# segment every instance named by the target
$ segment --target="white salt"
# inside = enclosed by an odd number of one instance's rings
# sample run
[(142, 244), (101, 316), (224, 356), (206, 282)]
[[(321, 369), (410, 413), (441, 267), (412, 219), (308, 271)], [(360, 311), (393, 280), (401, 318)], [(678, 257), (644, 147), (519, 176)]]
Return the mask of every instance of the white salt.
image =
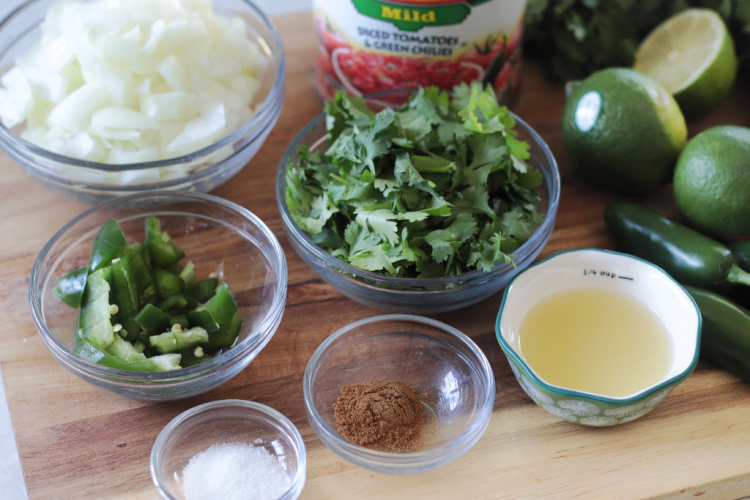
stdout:
[(183, 490), (186, 500), (207, 500), (211, 499), (232, 500), (276, 500), (291, 486), (291, 480), (276, 457), (263, 447), (245, 443), (224, 443), (214, 445), (192, 457), (183, 470)]

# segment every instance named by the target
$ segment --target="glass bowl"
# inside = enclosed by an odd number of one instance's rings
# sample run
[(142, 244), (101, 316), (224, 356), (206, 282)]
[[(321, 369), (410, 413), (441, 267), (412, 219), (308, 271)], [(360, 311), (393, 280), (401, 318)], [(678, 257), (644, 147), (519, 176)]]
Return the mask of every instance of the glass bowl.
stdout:
[[(558, 253), (531, 266), (516, 276), (506, 288), (496, 321), (497, 339), (509, 362), (516, 379), (531, 399), (556, 417), (578, 424), (601, 427), (627, 423), (642, 417), (658, 406), (693, 370), (698, 362), (701, 326), (701, 315), (692, 297), (672, 278), (657, 266), (633, 256), (600, 249), (579, 249)], [(534, 305), (550, 296), (568, 291), (585, 288), (592, 289), (600, 294), (615, 292), (637, 300), (649, 308), (663, 322), (671, 349), (665, 359), (664, 375), (648, 385), (637, 384), (641, 389), (618, 397), (552, 384), (539, 374), (540, 366), (529, 362), (522, 352), (521, 327), (523, 321)], [(620, 359), (601, 358), (603, 370), (598, 376), (603, 379), (617, 372), (630, 377), (645, 370), (646, 345), (638, 351), (638, 361), (632, 362), (633, 356), (620, 356), (629, 346), (619, 347), (617, 353)], [(584, 341), (572, 339), (568, 345), (574, 345), (590, 356), (602, 351), (594, 349)], [(565, 353), (555, 350), (555, 360), (565, 363)], [(604, 327), (596, 333), (601, 337), (608, 334), (608, 330)], [(637, 327), (647, 331), (644, 320)], [(572, 317), (558, 321), (575, 321)], [(574, 352), (569, 357), (576, 358), (578, 354)], [(619, 359), (632, 361), (623, 364)]]
[[(174, 400), (203, 393), (231, 379), (250, 363), (273, 336), (282, 318), (287, 295), (287, 268), (283, 251), (274, 235), (258, 217), (238, 205), (214, 196), (200, 193), (147, 192), (114, 199), (88, 209), (61, 228), (42, 249), (34, 263), (30, 277), (29, 296), (32, 316), (43, 342), (53, 357), (65, 368), (85, 381), (128, 398), (155, 401)], [(112, 368), (88, 361), (74, 352), (74, 337), (79, 309), (71, 308), (52, 294), (53, 290), (61, 276), (88, 264), (93, 238), (102, 224), (110, 218), (115, 218), (123, 229), (128, 243), (143, 241), (144, 219), (151, 215), (158, 217), (162, 227), (185, 252), (185, 259), (194, 262), (197, 277), (201, 280), (213, 272), (229, 284), (237, 302), (243, 321), (238, 340), (233, 347), (206, 362), (177, 370), (157, 372), (138, 372)]]
[[(371, 317), (350, 324), (335, 332), (316, 349), (306, 368), (303, 381), (305, 407), (311, 426), (321, 441), (336, 454), (357, 465), (378, 472), (392, 474), (412, 474), (434, 469), (455, 460), (471, 448), (484, 433), (491, 417), (495, 395), (495, 379), (487, 358), (471, 339), (453, 327), (429, 318), (411, 315), (392, 314)], [(426, 420), (421, 445), (412, 451), (402, 453), (376, 450), (355, 444), (338, 433), (334, 405), (342, 393), (342, 388), (348, 385), (397, 380), (416, 388), (417, 393), (428, 394), (422, 401), (429, 416)]]
[[(515, 266), (498, 262), (490, 272), (475, 270), (455, 276), (436, 278), (410, 278), (394, 277), (364, 270), (346, 263), (323, 250), (295, 222), (286, 204), (286, 182), (285, 175), (289, 162), (297, 162), (297, 150), (304, 144), (313, 150), (323, 144), (327, 135), (324, 123), (325, 115), (321, 114), (305, 126), (289, 144), (280, 162), (276, 180), (276, 198), (286, 236), (297, 253), (322, 279), (345, 296), (371, 307), (397, 313), (431, 314), (460, 309), (476, 303), (501, 290), (514, 275), (534, 261), (548, 241), (553, 229), (560, 197), (560, 177), (556, 161), (548, 145), (527, 123), (514, 114), (518, 139), (528, 141), (530, 148), (529, 163), (536, 166), (543, 175), (543, 185), (540, 189), (541, 199), (539, 210), (545, 217), (531, 237), (514, 252)], [(388, 105), (388, 99), (401, 99), (402, 91), (369, 98), (369, 104), (375, 109)]]
[[(259, 8), (249, 0), (214, 0), (214, 11), (223, 16), (237, 16), (244, 20), (249, 38), (255, 41), (270, 62), (261, 82), (261, 86), (250, 105), (255, 111), (250, 120), (216, 142), (192, 153), (165, 160), (116, 165), (87, 161), (65, 156), (44, 149), (20, 137), (24, 124), (9, 129), (0, 123), (0, 148), (31, 177), (56, 193), (90, 204), (94, 204), (119, 196), (150, 190), (163, 190), (208, 192), (228, 180), (246, 165), (257, 153), (278, 119), (283, 104), (286, 67), (285, 57), (280, 35)], [(49, 8), (58, 0), (29, 0), (0, 21), (0, 73), (7, 71), (18, 57), (30, 48), (40, 37), (41, 25)]]
[[(283, 500), (293, 500), (299, 496), (304, 486), (306, 475), (306, 449), (300, 433), (290, 420), (278, 411), (259, 403), (241, 400), (222, 400), (203, 404), (190, 409), (177, 416), (165, 426), (156, 439), (151, 452), (150, 463), (151, 476), (161, 498), (168, 500), (181, 500), (185, 498), (183, 491), (184, 471), (191, 458), (213, 446), (229, 443), (262, 447), (280, 466), (289, 483), (288, 489), (276, 498)], [(240, 455), (240, 459), (251, 462), (252, 458)], [(279, 479), (277, 470), (270, 470), (275, 477)], [(268, 498), (267, 494), (252, 498)]]

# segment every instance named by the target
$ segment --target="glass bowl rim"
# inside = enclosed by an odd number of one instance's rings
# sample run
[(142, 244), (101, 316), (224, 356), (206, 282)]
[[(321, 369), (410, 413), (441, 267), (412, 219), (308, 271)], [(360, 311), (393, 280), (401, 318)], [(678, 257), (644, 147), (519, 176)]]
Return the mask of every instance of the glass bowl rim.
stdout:
[[(348, 457), (356, 457), (370, 461), (376, 465), (391, 466), (399, 465), (406, 466), (415, 464), (439, 462), (440, 457), (449, 456), (458, 452), (484, 432), (492, 415), (496, 391), (494, 372), (485, 354), (472, 339), (451, 325), (425, 316), (395, 313), (371, 316), (350, 323), (339, 329), (324, 340), (313, 353), (306, 367), (303, 378), (303, 390), (305, 406), (310, 419), (314, 421), (313, 429), (320, 428), (325, 435), (325, 439), (321, 438), (325, 445), (341, 452)], [(315, 404), (312, 390), (318, 370), (317, 364), (321, 357), (333, 343), (351, 331), (363, 325), (394, 320), (428, 325), (456, 338), (461, 344), (468, 349), (473, 359), (463, 356), (466, 362), (475, 367), (482, 380), (477, 386), (483, 388), (483, 394), (475, 416), (464, 431), (453, 441), (425, 450), (419, 450), (408, 453), (398, 453), (373, 450), (352, 443), (341, 436), (338, 432), (325, 422)], [(396, 334), (415, 335), (412, 332), (392, 332)], [(385, 332), (371, 334), (379, 335)]]
[[(699, 349), (701, 337), (702, 319), (697, 305), (695, 301), (682, 285), (673, 278), (660, 267), (644, 259), (633, 255), (606, 249), (585, 247), (560, 251), (530, 265), (511, 279), (505, 288), (495, 322), (495, 336), (504, 353), (527, 372), (533, 384), (551, 393), (567, 397), (590, 400), (609, 405), (621, 405), (632, 404), (657, 393), (674, 384), (681, 382), (693, 371), (697, 364), (699, 357)], [(505, 339), (501, 332), (500, 325), (501, 317), (514, 281), (522, 276), (524, 272), (562, 255), (576, 252), (598, 252), (628, 258), (639, 261), (655, 269), (676, 285), (687, 297), (691, 302), (697, 313), (697, 327), (696, 344), (691, 361), (683, 371), (652, 386), (625, 397), (611, 397), (589, 392), (570, 389), (548, 383), (542, 378), (535, 371)]]
[[(273, 326), (284, 312), (288, 276), (287, 264), (282, 247), (269, 227), (256, 215), (247, 209), (231, 201), (207, 193), (171, 191), (145, 191), (102, 202), (83, 211), (60, 228), (46, 243), (35, 259), (29, 280), (28, 297), (32, 318), (43, 342), (64, 365), (78, 369), (90, 376), (106, 379), (115, 379), (121, 382), (143, 383), (142, 389), (159, 388), (159, 384), (188, 383), (241, 361), (247, 354), (252, 352), (274, 333)], [(147, 199), (152, 197), (179, 200), (198, 200), (217, 205), (235, 212), (263, 234), (272, 252), (262, 254), (278, 274), (277, 284), (265, 316), (247, 337), (222, 354), (208, 361), (176, 370), (149, 372), (140, 372), (110, 367), (89, 361), (73, 352), (51, 332), (44, 319), (44, 312), (36, 292), (38, 288), (41, 268), (50, 250), (68, 230), (80, 221), (100, 210), (125, 204), (134, 200)]]
[[(411, 278), (390, 276), (362, 269), (345, 262), (322, 250), (294, 221), (287, 205), (285, 189), (286, 185), (285, 176), (290, 159), (296, 153), (301, 141), (319, 125), (325, 122), (325, 112), (319, 114), (299, 131), (286, 148), (278, 167), (276, 178), (276, 194), (277, 206), (280, 213), (284, 228), (303, 248), (308, 253), (338, 274), (343, 273), (360, 277), (379, 285), (411, 287), (438, 287), (456, 283), (464, 285), (471, 285), (478, 281), (490, 280), (496, 274), (514, 269), (514, 266), (498, 261), (489, 272), (480, 269), (476, 269), (457, 275), (434, 278)], [(549, 185), (544, 186), (547, 192), (547, 208), (543, 219), (530, 238), (521, 245), (515, 252), (517, 259), (532, 252), (540, 237), (550, 230), (554, 224), (559, 205), (561, 190), (561, 180), (557, 162), (549, 146), (539, 134), (525, 121), (509, 109), (512, 117), (531, 138), (542, 151), (548, 164), (549, 176)], [(408, 89), (398, 89), (368, 94), (361, 97), (367, 100), (390, 94), (412, 92)], [(424, 290), (399, 290), (403, 293), (424, 294)], [(430, 290), (429, 293), (440, 293), (440, 290)], [(543, 174), (546, 183), (548, 177)]]
[[(280, 114), (281, 106), (276, 103), (284, 101), (284, 82), (286, 74), (286, 58), (281, 36), (264, 12), (250, 0), (238, 0), (246, 4), (269, 32), (269, 39), (263, 38), (271, 52), (270, 56), (276, 70), (276, 76), (268, 94), (249, 120), (233, 131), (218, 140), (196, 151), (175, 157), (152, 161), (122, 164), (110, 164), (85, 160), (59, 154), (43, 148), (20, 137), (0, 121), (0, 144), (5, 144), (13, 150), (26, 151), (38, 156), (63, 164), (103, 172), (145, 171), (146, 170), (179, 165), (195, 161), (236, 142), (259, 126), (263, 126), (276, 115)], [(12, 23), (13, 19), (23, 11), (42, 0), (25, 0), (22, 4), (10, 11), (4, 19), (0, 19), (0, 32)], [(211, 171), (214, 166), (178, 179), (181, 183), (197, 174), (205, 174), (204, 170)], [(53, 172), (48, 168), (35, 163), (34, 168), (46, 173)], [(0, 47), (0, 56), (4, 55), (9, 46)], [(117, 186), (119, 190), (129, 186)], [(68, 178), (60, 177), (64, 181)], [(39, 23), (44, 23), (44, 18)]]
[(190, 418), (203, 413), (221, 411), (227, 408), (232, 408), (251, 411), (254, 418), (260, 415), (267, 417), (274, 423), (274, 427), (289, 438), (293, 443), (297, 460), (297, 467), (294, 475), (291, 479), (290, 486), (279, 500), (292, 498), (300, 484), (304, 484), (306, 477), (307, 458), (306, 453), (306, 446), (299, 430), (288, 417), (272, 407), (258, 402), (240, 399), (224, 399), (204, 403), (185, 410), (176, 416), (161, 430), (153, 444), (150, 456), (150, 469), (152, 480), (159, 493), (172, 498), (163, 488), (159, 479), (161, 475), (157, 473), (157, 464), (162, 461), (161, 453), (168, 438), (180, 425)]

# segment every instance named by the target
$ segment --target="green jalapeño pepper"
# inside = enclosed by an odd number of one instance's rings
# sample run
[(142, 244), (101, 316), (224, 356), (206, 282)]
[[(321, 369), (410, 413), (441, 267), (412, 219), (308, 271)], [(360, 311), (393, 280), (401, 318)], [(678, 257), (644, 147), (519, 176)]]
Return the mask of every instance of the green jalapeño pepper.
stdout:
[(200, 327), (194, 327), (188, 330), (180, 330), (176, 329), (153, 336), (149, 337), (149, 341), (152, 347), (162, 354), (173, 353), (184, 349), (193, 347), (198, 344), (208, 342), (209, 338), (208, 332), (204, 329)]
[(214, 296), (210, 298), (207, 302), (198, 307), (197, 310), (207, 310), (219, 325), (227, 325), (232, 321), (234, 316), (237, 312), (237, 303), (229, 287), (226, 283), (221, 283), (216, 289)]
[(185, 286), (185, 290), (192, 291), (195, 287), (197, 281), (196, 276), (195, 266), (192, 261), (189, 261), (179, 273), (178, 275), (180, 279), (184, 282)]
[(180, 365), (183, 367), (187, 367), (192, 366), (211, 360), (214, 356), (210, 354), (204, 352), (202, 346), (194, 349), (190, 348), (180, 351), (181, 358)]
[(184, 253), (171, 238), (169, 234), (161, 230), (161, 226), (159, 220), (152, 216), (146, 218), (145, 225), (146, 245), (150, 254), (152, 265), (164, 269), (174, 265), (184, 257)]
[(180, 368), (179, 362), (181, 358), (180, 354), (166, 354), (149, 357), (144, 360), (126, 361), (116, 356), (111, 355), (98, 349), (88, 342), (84, 341), (76, 347), (75, 352), (82, 357), (90, 361), (106, 366), (125, 370), (149, 372), (171, 370)]
[(205, 279), (197, 281), (190, 293), (201, 303), (202, 303), (208, 300), (213, 296), (218, 285), (218, 278), (214, 276)]
[(686, 285), (686, 289), (694, 299), (700, 310), (703, 322), (700, 353), (703, 358), (711, 361), (750, 382), (750, 312), (738, 304), (720, 295), (710, 291)]
[(108, 346), (106, 353), (107, 354), (114, 356), (126, 362), (140, 361), (144, 361), (148, 358), (144, 353), (136, 348), (131, 342), (127, 341), (121, 337), (116, 335), (113, 343)]
[(85, 287), (88, 275), (89, 267), (83, 267), (62, 276), (53, 290), (53, 295), (69, 306), (76, 309), (80, 308)]
[(113, 259), (123, 254), (126, 244), (125, 237), (123, 232), (116, 220), (113, 217), (105, 222), (94, 237), (89, 264), (91, 271), (94, 271), (110, 264)]
[(242, 324), (243, 321), (241, 316), (236, 313), (227, 324), (221, 326), (217, 331), (210, 334), (208, 342), (203, 347), (208, 351), (216, 351), (220, 349), (226, 349), (234, 346), (238, 339)]
[(125, 249), (125, 255), (128, 256), (135, 280), (140, 303), (150, 303), (157, 300), (157, 290), (152, 273), (150, 261), (150, 255), (146, 247), (140, 243), (135, 243), (128, 245)]
[(745, 239), (741, 240), (735, 240), (729, 243), (730, 250), (740, 266), (746, 271), (750, 271), (750, 239)]
[(166, 331), (170, 326), (169, 316), (160, 309), (152, 304), (147, 303), (136, 316), (135, 320), (148, 336), (157, 334)]
[(158, 295), (161, 299), (173, 294), (184, 291), (185, 287), (184, 281), (178, 276), (160, 268), (153, 268), (153, 274)]
[(210, 334), (219, 330), (220, 326), (213, 316), (208, 310), (202, 309), (195, 309), (197, 310), (188, 311), (186, 314), (189, 324), (199, 326), (205, 329)]
[[(186, 330), (190, 329), (190, 323), (188, 322), (186, 314), (179, 314), (177, 315), (169, 316), (170, 328), (174, 328), (176, 324), (179, 325), (181, 329)], [(195, 325), (198, 326), (200, 325)]]
[(139, 324), (134, 320), (139, 311), (139, 300), (134, 276), (127, 256), (123, 256), (118, 260), (116, 259), (111, 266), (111, 282), (110, 299), (112, 304), (116, 304), (116, 310), (114, 313), (114, 319), (118, 325), (123, 329), (118, 333), (132, 342), (138, 339), (141, 328)]
[(85, 340), (98, 349), (104, 351), (114, 340), (115, 333), (111, 322), (112, 310), (110, 302), (110, 291), (111, 267), (105, 267), (90, 274), (86, 284), (80, 317), (80, 323), (79, 336), (81, 340)]
[(680, 283), (715, 290), (720, 290), (732, 284), (741, 284), (750, 286), (750, 274), (742, 270), (728, 248), (724, 245), (688, 227), (676, 223), (647, 208), (632, 203), (617, 201), (609, 204), (604, 211), (605, 223), (617, 244), (624, 252), (632, 254), (659, 266)]

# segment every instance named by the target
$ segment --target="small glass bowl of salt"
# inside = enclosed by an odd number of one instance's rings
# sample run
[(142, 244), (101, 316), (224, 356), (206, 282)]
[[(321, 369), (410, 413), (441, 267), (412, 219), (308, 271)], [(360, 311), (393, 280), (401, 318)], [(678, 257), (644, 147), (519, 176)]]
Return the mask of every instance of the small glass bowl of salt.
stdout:
[(230, 399), (206, 403), (187, 410), (168, 423), (158, 436), (152, 448), (150, 463), (152, 479), (161, 498), (171, 500), (200, 500), (205, 499), (240, 500), (249, 499), (258, 500), (297, 499), (301, 492), (306, 478), (306, 449), (300, 433), (288, 418), (270, 407), (254, 402)]

